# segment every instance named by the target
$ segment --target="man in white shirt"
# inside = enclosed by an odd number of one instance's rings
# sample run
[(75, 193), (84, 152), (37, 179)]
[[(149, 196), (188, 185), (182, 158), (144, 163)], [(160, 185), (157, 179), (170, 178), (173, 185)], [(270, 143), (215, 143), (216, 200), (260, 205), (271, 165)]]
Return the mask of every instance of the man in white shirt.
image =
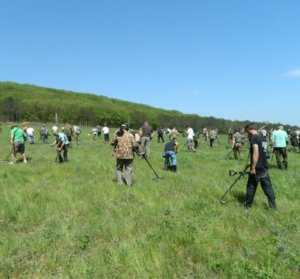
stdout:
[(109, 143), (109, 135), (110, 131), (106, 124), (105, 124), (102, 130), (104, 137), (104, 141), (105, 143)]
[(32, 127), (28, 127), (26, 130), (26, 133), (30, 144), (34, 144), (34, 129)]
[(195, 152), (194, 143), (194, 138), (195, 134), (193, 129), (190, 127), (188, 127), (187, 132), (187, 141), (188, 151), (192, 151)]

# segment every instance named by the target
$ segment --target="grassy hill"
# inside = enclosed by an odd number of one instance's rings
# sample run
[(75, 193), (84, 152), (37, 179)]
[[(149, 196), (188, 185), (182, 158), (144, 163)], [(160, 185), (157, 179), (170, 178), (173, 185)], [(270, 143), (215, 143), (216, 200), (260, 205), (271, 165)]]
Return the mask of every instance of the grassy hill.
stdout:
[[(88, 130), (83, 130), (80, 146), (74, 146), (70, 151), (70, 162), (60, 165), (54, 163), (55, 150), (48, 145), (37, 144), (28, 147), (28, 153), (32, 158), (31, 164), (0, 165), (0, 278), (256, 278), (299, 278), (300, 274), (300, 193), (299, 154), (291, 153), (289, 171), (280, 171), (271, 166), (270, 173), (277, 196), (278, 212), (268, 211), (264, 195), (259, 187), (253, 209), (246, 213), (241, 203), (246, 181), (242, 180), (228, 197), (226, 205), (221, 205), (218, 200), (233, 179), (227, 176), (228, 169), (243, 169), (247, 156), (245, 150), (242, 161), (224, 160), (227, 151), (225, 136), (215, 149), (211, 149), (202, 141), (198, 153), (185, 152), (184, 140), (180, 139), (181, 149), (178, 155), (179, 172), (175, 174), (162, 171), (162, 146), (153, 141), (151, 161), (163, 178), (158, 182), (152, 179), (153, 175), (143, 160), (135, 159), (135, 183), (133, 188), (119, 187), (113, 182), (115, 162), (111, 154), (111, 147), (99, 140), (95, 142), (88, 136)], [(0, 139), (0, 159), (5, 159), (9, 149), (8, 140), (9, 127), (4, 127)]]
[(147, 119), (153, 126), (174, 127), (182, 128), (187, 125), (191, 125), (196, 129), (200, 129), (204, 127), (215, 127), (224, 132), (230, 127), (239, 127), (244, 126), (246, 122), (231, 121), (209, 117), (201, 117), (197, 115), (190, 115), (181, 113), (177, 111), (172, 111), (155, 108), (148, 106), (95, 95), (70, 92), (66, 91), (23, 84), (19, 84), (8, 82), (0, 82), (0, 118), (4, 121), (20, 121), (24, 120), (33, 121), (54, 122), (56, 112), (61, 123), (68, 122), (84, 125), (93, 125), (106, 122), (112, 126), (117, 126), (122, 122), (130, 122), (132, 127), (139, 127), (143, 121)]

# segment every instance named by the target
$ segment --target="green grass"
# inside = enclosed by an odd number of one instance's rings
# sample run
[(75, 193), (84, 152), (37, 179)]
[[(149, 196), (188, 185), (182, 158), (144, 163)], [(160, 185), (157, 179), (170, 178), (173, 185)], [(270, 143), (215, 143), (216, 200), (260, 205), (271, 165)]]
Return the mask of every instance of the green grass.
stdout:
[[(259, 187), (253, 209), (247, 214), (237, 197), (244, 193), (246, 180), (242, 180), (228, 197), (228, 203), (222, 206), (218, 200), (232, 180), (227, 174), (229, 168), (241, 169), (245, 163), (247, 154), (242, 161), (223, 160), (227, 152), (225, 136), (215, 149), (211, 150), (202, 142), (196, 154), (186, 152), (182, 142), (178, 157), (179, 171), (177, 175), (162, 171), (163, 162), (161, 158), (162, 146), (154, 141), (152, 145), (152, 162), (164, 179), (157, 182), (145, 162), (139, 159), (135, 159), (135, 186), (131, 188), (117, 186), (114, 182), (114, 161), (110, 147), (101, 141), (93, 142), (85, 130), (82, 135), (81, 144), (70, 149), (70, 163), (59, 165), (54, 163), (55, 151), (48, 145), (27, 146), (27, 150), (32, 159), (29, 165), (19, 164), (13, 166), (0, 164), (0, 278), (300, 278), (300, 207), (299, 203), (300, 193), (300, 154), (290, 154), (290, 169), (286, 172), (271, 168), (270, 173), (277, 196), (278, 212), (266, 209), (266, 199)], [(5, 159), (8, 149), (8, 126), (1, 133), (1, 159)]]

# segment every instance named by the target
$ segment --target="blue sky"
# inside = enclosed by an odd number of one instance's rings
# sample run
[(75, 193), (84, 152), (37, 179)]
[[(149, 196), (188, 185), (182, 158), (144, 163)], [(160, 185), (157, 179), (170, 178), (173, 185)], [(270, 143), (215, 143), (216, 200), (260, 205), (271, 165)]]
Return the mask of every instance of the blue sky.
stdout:
[(0, 32), (0, 80), (7, 80), (99, 94), (202, 115), (209, 115), (231, 119), (277, 121), (300, 125), (299, 107), (300, 103), (300, 2), (285, 0), (225, 0), (211, 1), (143, 0), (64, 0), (1, 0)]

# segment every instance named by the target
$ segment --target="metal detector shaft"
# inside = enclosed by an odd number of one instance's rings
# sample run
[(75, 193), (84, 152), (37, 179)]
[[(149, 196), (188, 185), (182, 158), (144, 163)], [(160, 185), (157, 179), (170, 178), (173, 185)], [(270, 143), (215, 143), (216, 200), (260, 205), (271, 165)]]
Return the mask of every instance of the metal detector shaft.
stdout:
[(223, 203), (224, 203), (224, 199), (226, 196), (237, 183), (239, 180), (245, 176), (246, 172), (249, 167), (249, 165), (247, 165), (243, 171), (239, 173), (239, 175), (226, 191), (220, 199), (220, 202)]
[(242, 174), (240, 174), (236, 179), (230, 186), (223, 195), (220, 199), (220, 202), (223, 203), (224, 201), (224, 199), (226, 196), (237, 183), (244, 175)]
[(145, 155), (143, 155), (144, 160), (146, 161), (148, 165), (155, 175), (157, 179), (161, 179), (161, 178), (157, 173), (149, 161)]

